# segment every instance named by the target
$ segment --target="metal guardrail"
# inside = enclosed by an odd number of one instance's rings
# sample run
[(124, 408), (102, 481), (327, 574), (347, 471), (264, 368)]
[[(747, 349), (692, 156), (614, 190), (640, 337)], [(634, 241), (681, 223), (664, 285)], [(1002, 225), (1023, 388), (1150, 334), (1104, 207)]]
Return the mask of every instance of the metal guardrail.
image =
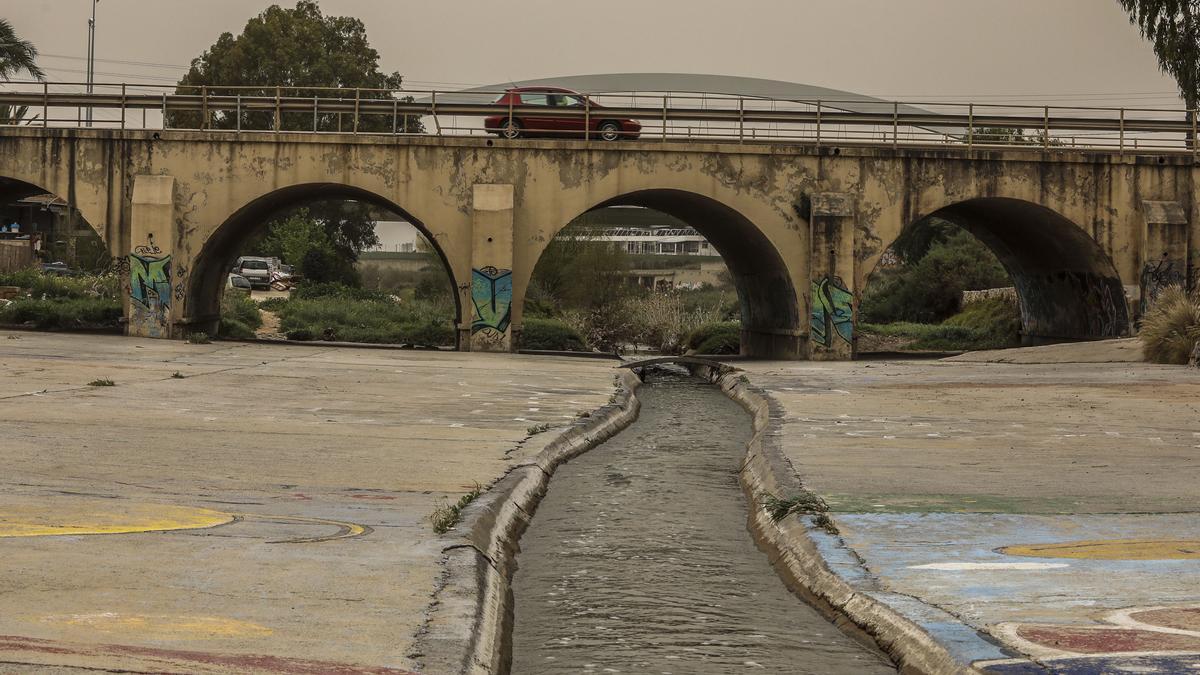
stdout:
[[(84, 83), (40, 83), (0, 84), (0, 105), (25, 108), (24, 118), (0, 120), (0, 125), (31, 124), (48, 127), (93, 126), (123, 129), (174, 129), (403, 135), (414, 133), (416, 120), (428, 121), (429, 133), (440, 135), (476, 135), (500, 131), (483, 129), (482, 119), (525, 121), (519, 135), (598, 140), (597, 121), (634, 119), (641, 125), (635, 136), (645, 140), (756, 143), (857, 144), (902, 146), (1039, 147), (1048, 151), (1073, 149), (1197, 154), (1197, 119), (1181, 110), (953, 103), (771, 99), (685, 92), (610, 92), (582, 95), (583, 105), (554, 107), (494, 103), (505, 91), (483, 92), (275, 87), (185, 87), (133, 84), (93, 84), (94, 94), (78, 90)], [(623, 131), (617, 139), (634, 138), (633, 131)], [(98, 118), (83, 111), (108, 112)]]

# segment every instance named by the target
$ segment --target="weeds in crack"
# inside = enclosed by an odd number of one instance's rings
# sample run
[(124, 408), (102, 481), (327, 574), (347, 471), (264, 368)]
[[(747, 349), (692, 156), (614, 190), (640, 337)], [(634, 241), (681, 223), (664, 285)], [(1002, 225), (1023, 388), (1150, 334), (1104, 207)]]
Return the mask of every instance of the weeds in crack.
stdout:
[(484, 489), (477, 481), (471, 490), (462, 496), (453, 505), (444, 499), (442, 503), (436, 507), (429, 517), (434, 530), (438, 534), (443, 534), (454, 528), (460, 521), (462, 510), (483, 493)]
[(110, 379), (105, 378), (94, 380), (88, 383), (88, 386), (99, 387), (110, 387), (115, 386), (115, 382)]
[(527, 435), (531, 436), (542, 433), (551, 429), (552, 428), (551, 424), (547, 423), (540, 423), (527, 428)]
[(779, 522), (789, 515), (794, 514), (813, 515), (813, 524), (831, 534), (839, 534), (836, 526), (828, 516), (829, 507), (823, 499), (810, 492), (803, 492), (790, 498), (780, 498), (771, 494), (764, 494), (761, 499), (762, 506), (774, 522)]

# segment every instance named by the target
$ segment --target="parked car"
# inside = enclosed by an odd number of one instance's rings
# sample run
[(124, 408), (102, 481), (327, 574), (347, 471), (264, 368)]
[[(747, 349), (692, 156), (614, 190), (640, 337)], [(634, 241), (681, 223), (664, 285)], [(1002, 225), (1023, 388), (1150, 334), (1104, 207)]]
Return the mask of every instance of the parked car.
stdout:
[(42, 263), (41, 270), (43, 273), (60, 276), (78, 276), (82, 274), (80, 270), (71, 269), (65, 262), (59, 261), (54, 262)]
[(269, 288), (272, 280), (272, 271), (269, 259), (257, 257), (240, 257), (237, 262), (235, 273), (247, 279), (252, 287), (265, 290)]
[(227, 277), (227, 288), (243, 292), (248, 295), (252, 292), (252, 285), (247, 278), (239, 274), (229, 274)]
[[(509, 139), (524, 137), (581, 138), (597, 138), (607, 141), (638, 138), (642, 125), (635, 120), (606, 115), (604, 107), (583, 95), (568, 89), (549, 87), (521, 87), (508, 90), (493, 103), (498, 107), (523, 106), (543, 106), (549, 108), (574, 108), (579, 110), (580, 115), (567, 117), (514, 112), (511, 117), (507, 111), (485, 118), (484, 125), (487, 131)], [(590, 111), (587, 115), (582, 114), (585, 108)]]

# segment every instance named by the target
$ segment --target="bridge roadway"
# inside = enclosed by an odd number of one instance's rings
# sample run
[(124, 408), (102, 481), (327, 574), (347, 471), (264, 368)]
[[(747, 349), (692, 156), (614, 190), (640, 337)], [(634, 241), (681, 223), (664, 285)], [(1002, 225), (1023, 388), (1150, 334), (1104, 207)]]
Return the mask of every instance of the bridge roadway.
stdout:
[(450, 273), (457, 303), (458, 345), (465, 350), (510, 351), (519, 343), (526, 289), (537, 260), (554, 235), (584, 211), (607, 206), (643, 206), (663, 211), (693, 226), (710, 240), (725, 260), (740, 294), (744, 354), (778, 358), (845, 359), (854, 357), (860, 295), (886, 249), (906, 228), (930, 216), (951, 220), (975, 234), (999, 256), (1017, 286), (1025, 336), (1030, 343), (1126, 336), (1142, 307), (1166, 285), (1190, 283), (1200, 262), (1196, 163), (1191, 152), (1143, 154), (1125, 148), (1009, 147), (798, 144), (664, 141), (504, 140), (446, 136), (166, 130), (162, 131), (20, 127), (0, 129), (0, 199), (43, 190), (68, 199), (129, 269), (129, 334), (172, 338), (215, 327), (227, 264), (273, 212), (312, 198), (359, 199), (401, 214), (428, 236)]
[[(539, 450), (579, 413), (607, 403), (618, 364), (591, 359), (228, 343), (203, 345), (135, 338), (0, 331), (0, 446), (6, 468), (0, 480), (0, 662), (5, 672), (58, 672), (52, 667), (198, 673), (402, 672), (422, 667), (417, 641), (443, 568), (442, 548), (462, 540), (435, 536), (426, 518), (443, 497), (454, 501), (477, 481), (485, 486)], [(781, 406), (770, 434), (807, 486), (828, 500), (844, 536), (881, 585), (870, 592), (888, 602), (918, 597), (931, 631), (965, 661), (1049, 652), (1017, 636), (1048, 630), (1070, 633), (1124, 607), (1200, 604), (1194, 563), (1167, 546), (1137, 551), (1119, 542), (1200, 540), (1195, 524), (1195, 415), (1200, 386), (1188, 369), (1143, 364), (1135, 341), (1013, 350), (972, 360), (829, 363), (747, 362), (737, 364)], [(1105, 555), (1141, 556), (1126, 560), (1006, 556), (997, 547), (1066, 544), (1083, 539), (1116, 540)], [(973, 573), (970, 565), (1036, 563), (1032, 567)], [(527, 439), (529, 426), (546, 423), (555, 428)], [(113, 379), (113, 387), (88, 387), (97, 378)]]

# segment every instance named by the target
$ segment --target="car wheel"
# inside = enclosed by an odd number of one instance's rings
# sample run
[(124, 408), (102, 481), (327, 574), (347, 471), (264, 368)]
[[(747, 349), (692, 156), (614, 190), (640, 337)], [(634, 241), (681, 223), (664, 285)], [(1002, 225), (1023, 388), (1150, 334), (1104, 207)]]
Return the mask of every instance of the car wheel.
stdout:
[(507, 139), (519, 139), (522, 135), (522, 130), (523, 126), (519, 119), (511, 118), (504, 122), (501, 128), (501, 135)]
[(612, 121), (605, 121), (598, 126), (598, 130), (600, 138), (605, 141), (616, 141), (620, 139), (621, 135), (621, 127), (619, 123)]

